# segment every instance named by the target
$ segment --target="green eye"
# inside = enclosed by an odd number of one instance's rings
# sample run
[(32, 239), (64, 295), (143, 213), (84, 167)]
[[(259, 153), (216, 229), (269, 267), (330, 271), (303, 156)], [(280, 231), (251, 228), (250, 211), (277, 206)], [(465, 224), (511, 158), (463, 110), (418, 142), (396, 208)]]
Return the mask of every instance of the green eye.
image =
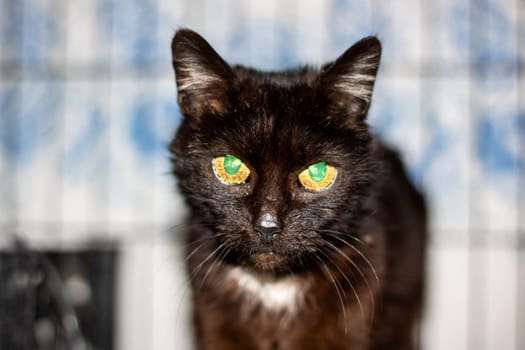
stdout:
[(212, 161), (212, 168), (215, 175), (221, 182), (228, 185), (239, 184), (245, 183), (250, 174), (249, 168), (238, 158), (232, 155), (228, 154), (227, 155), (214, 158)]
[(325, 177), (327, 172), (327, 167), (325, 162), (320, 162), (310, 165), (308, 168), (308, 172), (310, 177), (313, 181), (318, 182), (322, 181)]
[(242, 161), (238, 158), (232, 155), (227, 154), (224, 158), (223, 165), (224, 165), (224, 169), (229, 175), (233, 175), (237, 173), (242, 165)]
[(333, 166), (328, 165), (324, 162), (319, 162), (317, 163), (311, 164), (308, 168), (303, 170), (298, 176), (299, 181), (303, 187), (309, 190), (314, 191), (322, 191), (328, 189), (333, 183), (335, 179), (337, 171)]

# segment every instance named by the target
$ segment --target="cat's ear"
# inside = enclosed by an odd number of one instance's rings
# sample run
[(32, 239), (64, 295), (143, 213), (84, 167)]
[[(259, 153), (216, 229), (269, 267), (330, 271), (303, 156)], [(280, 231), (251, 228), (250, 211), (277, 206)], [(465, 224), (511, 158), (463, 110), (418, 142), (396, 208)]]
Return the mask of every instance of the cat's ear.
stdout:
[(323, 67), (320, 78), (320, 85), (323, 92), (330, 102), (341, 107), (346, 109), (357, 120), (362, 121), (366, 116), (370, 105), (373, 88), (380, 60), (381, 50), (381, 45), (379, 41), (376, 37), (366, 37), (356, 43), (348, 49), (333, 63)]
[(201, 36), (189, 29), (180, 29), (175, 35), (171, 44), (173, 65), (175, 72), (179, 104), (183, 114), (198, 117), (207, 112), (223, 113), (228, 107), (229, 101), (229, 90), (235, 75), (231, 68)]

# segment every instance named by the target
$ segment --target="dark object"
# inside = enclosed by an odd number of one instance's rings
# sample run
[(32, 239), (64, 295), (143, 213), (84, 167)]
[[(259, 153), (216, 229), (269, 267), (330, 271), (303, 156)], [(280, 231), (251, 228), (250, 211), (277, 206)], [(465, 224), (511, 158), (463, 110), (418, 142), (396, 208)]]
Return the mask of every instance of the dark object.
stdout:
[(114, 282), (117, 253), (113, 250), (92, 250), (49, 252), (40, 252), (29, 250), (18, 244), (16, 250), (0, 252), (0, 350), (55, 350), (65, 349), (70, 350), (113, 349), (114, 297), (115, 290)]

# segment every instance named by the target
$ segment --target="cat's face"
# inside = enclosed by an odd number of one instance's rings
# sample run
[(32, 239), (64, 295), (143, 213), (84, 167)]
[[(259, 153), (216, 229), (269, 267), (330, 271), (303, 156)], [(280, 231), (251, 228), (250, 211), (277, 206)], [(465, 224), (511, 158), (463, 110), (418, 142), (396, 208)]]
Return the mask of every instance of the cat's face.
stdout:
[(364, 202), (369, 194), (371, 182), (376, 172), (371, 137), (364, 122), (379, 61), (380, 45), (376, 38), (364, 39), (345, 52), (338, 60), (319, 71), (307, 68), (279, 73), (263, 73), (240, 67), (229, 67), (201, 37), (189, 30), (178, 31), (172, 45), (179, 100), (184, 119), (171, 146), (179, 185), (193, 212), (203, 226), (211, 227), (215, 233), (217, 249), (221, 249), (221, 258), (233, 263), (258, 269), (285, 272), (304, 268), (328, 242), (338, 244), (333, 235), (351, 234), (364, 212)]

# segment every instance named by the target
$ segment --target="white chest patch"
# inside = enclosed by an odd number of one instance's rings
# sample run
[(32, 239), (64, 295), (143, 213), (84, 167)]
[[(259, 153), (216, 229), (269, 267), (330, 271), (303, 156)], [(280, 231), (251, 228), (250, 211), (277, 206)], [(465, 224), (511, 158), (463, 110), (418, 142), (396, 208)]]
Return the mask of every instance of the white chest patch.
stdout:
[(230, 269), (228, 277), (234, 279), (242, 291), (250, 294), (267, 308), (276, 311), (283, 310), (294, 311), (302, 295), (302, 291), (299, 287), (300, 283), (292, 277), (283, 278), (277, 279), (271, 276), (259, 273), (238, 267)]

